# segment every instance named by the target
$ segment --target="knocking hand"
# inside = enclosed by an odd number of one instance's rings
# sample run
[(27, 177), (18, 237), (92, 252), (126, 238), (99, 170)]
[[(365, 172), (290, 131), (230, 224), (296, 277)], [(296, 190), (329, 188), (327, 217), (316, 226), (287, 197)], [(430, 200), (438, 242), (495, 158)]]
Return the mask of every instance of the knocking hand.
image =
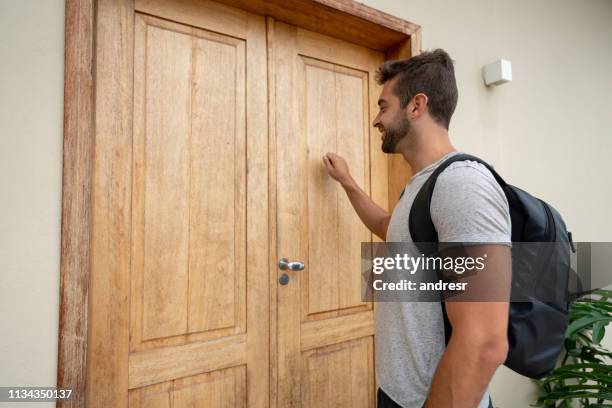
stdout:
[(353, 182), (353, 180), (350, 174), (348, 166), (345, 160), (340, 156), (336, 154), (328, 152), (322, 158), (323, 162), (328, 173), (332, 178), (339, 182), (342, 186), (346, 186)]

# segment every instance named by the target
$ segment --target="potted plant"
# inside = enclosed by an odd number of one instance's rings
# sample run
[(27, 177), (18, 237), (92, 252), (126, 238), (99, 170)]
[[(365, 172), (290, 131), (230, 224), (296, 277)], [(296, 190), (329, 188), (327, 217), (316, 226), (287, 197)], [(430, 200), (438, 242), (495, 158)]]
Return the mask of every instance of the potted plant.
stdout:
[(612, 291), (599, 289), (573, 303), (570, 314), (570, 324), (566, 332), (565, 349), (563, 357), (559, 367), (548, 376), (537, 381), (542, 389), (535, 406), (562, 408), (581, 407), (612, 407), (612, 368), (610, 364), (612, 353), (600, 344), (604, 336), (606, 327), (612, 320)]

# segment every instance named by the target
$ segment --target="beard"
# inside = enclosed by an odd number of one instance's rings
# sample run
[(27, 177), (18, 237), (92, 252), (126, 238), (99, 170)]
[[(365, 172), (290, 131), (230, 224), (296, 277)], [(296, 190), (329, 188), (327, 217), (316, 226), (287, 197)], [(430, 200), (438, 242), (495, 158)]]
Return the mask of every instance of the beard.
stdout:
[(404, 113), (400, 111), (394, 121), (389, 127), (384, 129), (384, 136), (381, 148), (384, 153), (395, 153), (395, 149), (397, 145), (401, 139), (407, 136), (411, 129), (411, 125), (409, 120), (406, 117)]

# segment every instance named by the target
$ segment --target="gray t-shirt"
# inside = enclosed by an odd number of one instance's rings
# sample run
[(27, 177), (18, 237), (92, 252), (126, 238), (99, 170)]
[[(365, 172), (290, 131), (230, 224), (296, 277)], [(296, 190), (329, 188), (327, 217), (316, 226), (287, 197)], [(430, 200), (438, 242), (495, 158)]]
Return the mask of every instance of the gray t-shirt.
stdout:
[[(375, 326), (376, 330), (376, 373), (380, 388), (396, 402), (405, 408), (420, 408), (425, 401), (437, 366), (445, 348), (444, 329), (440, 303), (428, 302), (379, 302), (376, 306)], [(431, 215), (440, 241), (453, 242), (491, 242), (511, 244), (511, 223), (507, 199), (491, 173), (484, 165), (473, 161), (460, 161), (452, 164), (440, 174), (433, 193), (431, 205)], [(410, 236), (408, 224), (410, 209), (418, 191), (437, 166), (446, 159), (461, 152), (456, 151), (448, 154), (437, 162), (430, 165), (413, 175), (392, 214), (387, 234), (387, 242), (407, 242), (411, 257), (420, 255)], [(489, 393), (487, 389), (477, 408), (488, 408)]]

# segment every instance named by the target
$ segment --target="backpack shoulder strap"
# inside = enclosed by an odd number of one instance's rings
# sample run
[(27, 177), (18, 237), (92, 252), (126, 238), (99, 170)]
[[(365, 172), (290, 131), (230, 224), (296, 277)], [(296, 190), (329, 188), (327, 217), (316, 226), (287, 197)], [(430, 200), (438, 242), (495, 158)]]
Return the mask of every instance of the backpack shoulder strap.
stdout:
[(438, 242), (438, 235), (432, 220), (430, 210), (432, 197), (437, 179), (444, 170), (454, 162), (470, 160), (483, 164), (493, 175), (502, 188), (506, 186), (505, 182), (489, 164), (477, 157), (466, 154), (458, 154), (446, 160), (437, 167), (420, 189), (416, 196), (411, 208), (409, 216), (409, 228), (410, 236), (420, 250), (419, 242), (428, 243)]

